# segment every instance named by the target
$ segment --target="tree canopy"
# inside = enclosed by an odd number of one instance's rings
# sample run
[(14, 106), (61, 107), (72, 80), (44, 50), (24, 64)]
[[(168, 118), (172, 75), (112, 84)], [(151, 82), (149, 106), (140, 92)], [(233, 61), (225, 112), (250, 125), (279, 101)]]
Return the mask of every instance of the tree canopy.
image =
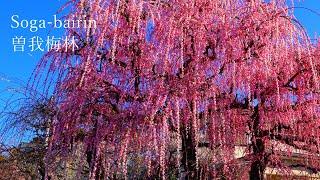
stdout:
[[(209, 177), (218, 177), (231, 178), (239, 168), (239, 159), (234, 156), (235, 147), (245, 146), (245, 156), (241, 158), (250, 164), (243, 170), (250, 179), (262, 179), (267, 166), (286, 168), (280, 157), (285, 153), (289, 156), (296, 149), (310, 153), (310, 164), (319, 162), (316, 157), (319, 153), (319, 49), (318, 42), (312, 42), (293, 14), (293, 8), (289, 8), (284, 0), (263, 1), (259, 0), (158, 0), (142, 1), (102, 0), (70, 1), (71, 12), (66, 18), (74, 18), (81, 17), (86, 20), (96, 20), (98, 27), (86, 29), (69, 29), (67, 34), (78, 38), (79, 49), (75, 51), (50, 51), (40, 63), (36, 75), (42, 75), (43, 69), (49, 68), (47, 79), (53, 78), (52, 73), (58, 76), (58, 82), (55, 86), (55, 98), (58, 109), (52, 120), (46, 164), (48, 172), (52, 164), (50, 160), (58, 154), (65, 156), (79, 143), (83, 143), (90, 169), (90, 179), (117, 178), (131, 178), (142, 176), (146, 178), (159, 177), (166, 179), (173, 173), (177, 177), (191, 179)], [(206, 160), (200, 160), (205, 148)]]

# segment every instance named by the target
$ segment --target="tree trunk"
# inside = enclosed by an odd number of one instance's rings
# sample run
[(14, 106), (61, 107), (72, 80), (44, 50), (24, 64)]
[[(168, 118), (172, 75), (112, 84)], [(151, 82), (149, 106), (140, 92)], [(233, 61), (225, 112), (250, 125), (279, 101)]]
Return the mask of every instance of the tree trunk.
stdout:
[(187, 131), (185, 127), (183, 127), (181, 128), (182, 150), (182, 154), (181, 163), (182, 167), (184, 170), (184, 172), (181, 172), (182, 174), (180, 178), (180, 179), (184, 179), (188, 180), (197, 179), (197, 175), (196, 162), (196, 147), (193, 136), (192, 130), (192, 126), (191, 125), (187, 126), (190, 127)]
[(250, 180), (262, 180), (264, 176), (264, 172), (267, 164), (268, 158), (268, 157), (265, 152), (265, 145), (262, 136), (260, 124), (259, 109), (258, 105), (257, 104), (254, 108), (254, 112), (251, 118), (253, 122), (251, 127), (249, 124), (250, 129), (252, 133), (252, 137), (251, 141), (252, 143), (253, 157), (254, 158), (250, 168), (249, 174)]

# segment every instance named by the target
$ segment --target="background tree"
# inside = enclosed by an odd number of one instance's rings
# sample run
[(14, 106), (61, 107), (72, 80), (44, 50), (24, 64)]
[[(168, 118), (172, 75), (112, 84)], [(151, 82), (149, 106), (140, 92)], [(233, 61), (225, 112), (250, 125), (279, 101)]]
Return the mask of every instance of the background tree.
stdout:
[(50, 123), (55, 111), (54, 106), (52, 103), (52, 99), (48, 99), (40, 95), (35, 93), (29, 89), (25, 88), (23, 92), (15, 91), (16, 95), (20, 98), (12, 98), (3, 109), (1, 115), (1, 140), (0, 153), (2, 157), (0, 161), (0, 169), (2, 170), (0, 179), (44, 179), (45, 173), (44, 159), (47, 148), (48, 130)]
[(44, 179), (45, 175), (44, 163), (45, 147), (44, 140), (38, 137), (33, 139), (29, 142), (22, 143), (16, 146), (11, 146), (9, 147), (3, 146), (0, 148), (1, 152), (0, 167), (2, 172), (0, 179)]
[[(204, 177), (215, 177), (232, 178), (237, 167), (234, 152), (239, 140), (247, 134), (248, 140), (245, 159), (250, 164), (247, 170), (250, 179), (262, 179), (267, 166), (277, 167), (285, 169), (280, 159), (279, 146), (286, 144), (284, 150), (289, 156), (292, 148), (304, 150), (314, 155), (319, 153), (319, 111), (318, 106), (319, 84), (318, 76), (319, 66), (318, 56), (319, 52), (317, 43), (312, 43), (296, 19), (284, 0), (259, 1), (222, 0), (148, 1), (95, 0), (85, 1), (70, 1), (71, 12), (67, 19), (97, 20), (97, 28), (68, 29), (67, 35), (78, 38), (79, 49), (75, 51), (53, 51), (47, 54), (39, 64), (38, 71), (49, 67), (48, 79), (58, 77), (58, 82), (55, 88), (55, 96), (59, 109), (52, 120), (47, 160), (54, 158), (57, 153), (66, 157), (78, 142), (83, 144), (90, 169), (90, 178), (102, 179), (106, 177), (121, 178), (134, 178), (140, 175), (147, 177), (168, 177), (168, 166), (173, 161), (177, 171), (173, 173), (181, 178), (192, 179)], [(209, 150), (210, 158), (204, 163), (199, 162), (203, 145)], [(127, 172), (133, 168), (142, 170), (138, 172)], [(46, 164), (47, 171), (52, 166), (48, 160)], [(319, 163), (311, 155), (310, 162)]]

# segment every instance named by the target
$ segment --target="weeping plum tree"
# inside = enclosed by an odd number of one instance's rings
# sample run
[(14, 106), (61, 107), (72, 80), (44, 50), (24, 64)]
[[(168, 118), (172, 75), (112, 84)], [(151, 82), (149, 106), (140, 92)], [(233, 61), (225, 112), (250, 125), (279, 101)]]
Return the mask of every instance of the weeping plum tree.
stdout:
[[(220, 178), (230, 179), (235, 176), (237, 167), (235, 150), (243, 136), (247, 137), (245, 158), (249, 165), (245, 169), (248, 179), (263, 179), (264, 170), (269, 166), (285, 169), (285, 164), (281, 164), (281, 154), (286, 153), (289, 157), (295, 148), (315, 155), (319, 154), (319, 82), (318, 78), (319, 66), (319, 49), (317, 43), (312, 43), (284, 0), (189, 0), (177, 1), (163, 0), (137, 1), (121, 0), (100, 0), (78, 1), (72, 0), (68, 19), (96, 20), (98, 26), (85, 29), (69, 29), (66, 34), (76, 37), (79, 48), (75, 51), (52, 51), (45, 56), (39, 65), (39, 70), (49, 67), (48, 80), (51, 74), (58, 74), (58, 83), (55, 87), (55, 95), (59, 109), (52, 122), (46, 166), (49, 171), (53, 165), (48, 161), (58, 154), (66, 157), (75, 144), (83, 143), (86, 154), (86, 161), (90, 166), (90, 179), (119, 178), (136, 178), (140, 175), (146, 178), (160, 177), (166, 180), (173, 166), (175, 176), (183, 179)], [(310, 156), (310, 163), (317, 163), (315, 156)], [(201, 160), (205, 148), (207, 159)]]

